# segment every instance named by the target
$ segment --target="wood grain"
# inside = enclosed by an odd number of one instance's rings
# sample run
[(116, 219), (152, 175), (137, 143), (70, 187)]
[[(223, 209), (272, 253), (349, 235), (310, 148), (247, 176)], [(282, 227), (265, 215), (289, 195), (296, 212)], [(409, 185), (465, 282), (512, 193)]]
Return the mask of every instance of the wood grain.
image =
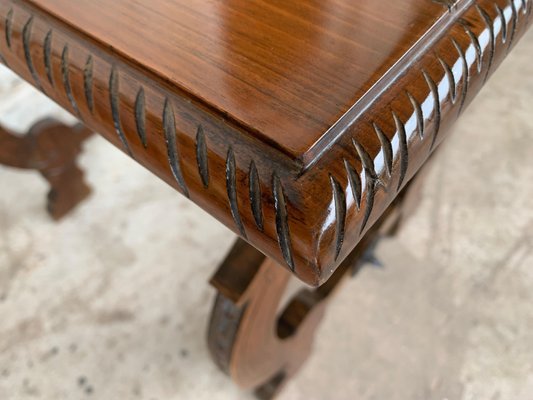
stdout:
[[(283, 152), (292, 159), (302, 159), (330, 128), (349, 111), (378, 80), (382, 79), (401, 57), (417, 44), (426, 32), (451, 20), (446, 8), (429, 0), (405, 0), (398, 2), (379, 0), (360, 0), (355, 4), (350, 0), (305, 1), (301, 2), (250, 0), (233, 0), (221, 2), (208, 2), (200, 0), (159, 0), (147, 3), (141, 0), (99, 0), (83, 1), (61, 0), (27, 0), (105, 46), (111, 48), (142, 68), (152, 71), (160, 78), (181, 89), (193, 98), (200, 99), (216, 112)], [(383, 25), (379, 35), (373, 34), (377, 23)]]
[(0, 15), (4, 36), (0, 41), (0, 55), (8, 66), (138, 161), (268, 255), (311, 285), (323, 284), (448, 133), (451, 125), (531, 23), (532, 0), (489, 0), (446, 2), (411, 0), (408, 5), (381, 1), (359, 1), (355, 7), (349, 0), (289, 2), (235, 1), (220, 3), (160, 0), (149, 4), (137, 1), (1, 0)]

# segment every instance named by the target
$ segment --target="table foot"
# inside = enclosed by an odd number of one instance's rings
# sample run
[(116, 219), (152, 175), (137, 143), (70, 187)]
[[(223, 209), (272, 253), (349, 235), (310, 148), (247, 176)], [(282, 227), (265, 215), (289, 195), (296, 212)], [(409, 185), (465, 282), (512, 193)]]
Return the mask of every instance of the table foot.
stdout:
[(34, 124), (26, 135), (17, 135), (0, 126), (0, 164), (18, 168), (38, 170), (51, 186), (48, 194), (47, 209), (53, 220), (59, 220), (67, 214), (89, 195), (91, 191), (90, 187), (84, 182), (83, 172), (76, 163), (76, 159), (81, 151), (81, 143), (93, 133), (89, 129), (80, 124), (73, 126), (68, 126), (51, 119), (47, 119)]

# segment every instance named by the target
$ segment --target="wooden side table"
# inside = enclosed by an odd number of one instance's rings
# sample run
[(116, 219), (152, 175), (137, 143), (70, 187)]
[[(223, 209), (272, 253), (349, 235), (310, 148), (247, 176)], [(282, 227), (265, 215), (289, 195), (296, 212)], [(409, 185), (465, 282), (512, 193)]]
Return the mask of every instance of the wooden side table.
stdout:
[[(255, 0), (230, 0), (215, 2), (172, 0), (143, 1), (1, 0), (0, 61), (79, 118), (82, 124), (71, 129), (50, 121), (41, 122), (22, 138), (0, 128), (0, 164), (39, 170), (50, 183), (49, 209), (52, 216), (59, 219), (90, 193), (75, 162), (81, 142), (94, 130), (241, 236), (211, 281), (218, 291), (209, 329), (209, 347), (216, 363), (244, 388), (255, 388), (259, 398), (271, 398), (301, 366), (311, 350), (314, 334), (329, 299), (345, 276), (355, 273), (369, 256), (378, 236), (393, 233), (415, 203), (424, 178), (418, 171), (449, 132), (449, 128), (530, 25), (533, 0), (406, 0), (400, 3), (381, 0), (339, 0), (290, 2)], [(280, 302), (292, 274), (312, 287), (298, 293), (280, 310)]]

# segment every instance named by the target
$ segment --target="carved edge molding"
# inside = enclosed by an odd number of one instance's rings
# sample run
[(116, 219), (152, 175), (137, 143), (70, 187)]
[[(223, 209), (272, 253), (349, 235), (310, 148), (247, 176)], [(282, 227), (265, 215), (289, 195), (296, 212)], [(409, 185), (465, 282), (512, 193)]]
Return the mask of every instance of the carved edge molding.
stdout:
[[(0, 5), (4, 36), (0, 43), (0, 60), (135, 159), (218, 218), (265, 253), (283, 264), (308, 284), (317, 285), (326, 280), (444, 137), (447, 128), (457, 117), (530, 23), (533, 0), (479, 0), (458, 17), (450, 30), (377, 100), (370, 111), (353, 123), (313, 167), (301, 174), (267, 147), (257, 143), (243, 143), (238, 131), (200, 107), (181, 98), (162, 84), (149, 81), (144, 75), (126, 62), (114, 59), (112, 55), (38, 10), (14, 1)], [(437, 1), (453, 13), (455, 1)]]
[[(453, 26), (413, 67), (408, 73), (395, 82), (383, 97), (387, 100), (382, 103), (376, 101), (376, 107), (355, 122), (335, 145), (320, 161), (324, 165), (328, 165), (332, 194), (330, 203), (334, 216), (328, 230), (323, 228), (323, 237), (318, 239), (316, 253), (324, 256), (318, 263), (323, 278), (319, 283), (324, 282), (334, 270), (330, 265), (337, 265), (353, 248), (352, 243), (357, 243), (367, 230), (396, 196), (445, 136), (449, 127), (469, 103), (530, 23), (533, 2), (529, 0), (480, 1), (474, 2), (465, 12), (458, 16)], [(453, 13), (457, 1), (437, 1)], [(316, 182), (315, 170), (307, 173)]]

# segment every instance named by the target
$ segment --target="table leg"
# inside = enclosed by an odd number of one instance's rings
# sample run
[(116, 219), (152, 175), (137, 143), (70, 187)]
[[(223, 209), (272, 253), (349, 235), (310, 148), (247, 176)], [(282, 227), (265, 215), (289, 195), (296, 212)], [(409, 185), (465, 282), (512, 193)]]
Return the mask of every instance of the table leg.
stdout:
[(383, 215), (327, 282), (317, 289), (305, 288), (292, 297), (284, 308), (279, 307), (292, 274), (240, 239), (239, 239), (210, 282), (218, 291), (212, 312), (208, 333), (208, 346), (214, 362), (242, 388), (254, 388), (258, 399), (271, 399), (280, 391), (284, 383), (295, 374), (309, 356), (317, 327), (324, 315), (327, 303), (346, 276), (353, 275), (362, 267), (380, 237), (393, 235), (401, 223), (415, 208), (421, 197), (421, 183), (428, 170), (427, 166), (408, 186)]
[(35, 124), (26, 135), (17, 135), (0, 126), (0, 164), (18, 168), (38, 170), (41, 174), (50, 184), (47, 207), (49, 213), (53, 219), (57, 220), (63, 217), (90, 194), (90, 188), (83, 180), (83, 171), (76, 165), (76, 159), (81, 150), (81, 143), (93, 133), (89, 129), (80, 124), (71, 127), (50, 119), (46, 119)]
[[(255, 388), (256, 395), (261, 399), (270, 399), (276, 395), (287, 380), (296, 373), (310, 354), (315, 332), (325, 312), (325, 308), (329, 299), (345, 276), (348, 270), (358, 269), (367, 250), (373, 247), (374, 242), (382, 231), (376, 226), (364, 239), (324, 285), (314, 290), (307, 288), (301, 290), (291, 299), (283, 310), (279, 309), (281, 300), (284, 294), (291, 275), (286, 269), (279, 266), (243, 241), (239, 240), (214, 276), (211, 282), (218, 291), (211, 318), (208, 334), (209, 349), (214, 360), (221, 369), (232, 377), (237, 384), (244, 388)], [(381, 224), (386, 223), (392, 229), (395, 225), (392, 219), (397, 219), (399, 215), (391, 210)]]

